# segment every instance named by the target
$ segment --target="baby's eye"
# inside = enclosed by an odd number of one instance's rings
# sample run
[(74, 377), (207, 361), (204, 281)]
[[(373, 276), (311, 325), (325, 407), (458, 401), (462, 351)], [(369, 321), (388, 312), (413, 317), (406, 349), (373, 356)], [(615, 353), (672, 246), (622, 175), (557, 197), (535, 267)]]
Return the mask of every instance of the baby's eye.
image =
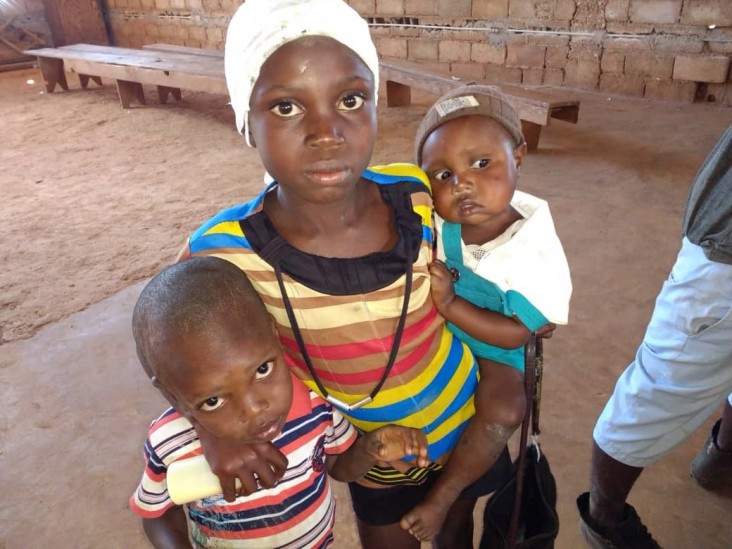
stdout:
[(202, 411), (210, 412), (219, 408), (225, 403), (225, 399), (218, 397), (210, 397), (202, 403), (199, 407)]
[(271, 108), (270, 111), (276, 115), (284, 118), (288, 118), (296, 115), (301, 113), (302, 109), (292, 102), (290, 101), (282, 101)]
[(342, 99), (340, 101), (338, 105), (339, 110), (344, 110), (349, 111), (358, 109), (363, 105), (365, 101), (365, 97), (361, 94), (352, 93), (347, 95)]
[(263, 379), (267, 377), (271, 374), (274, 369), (274, 362), (267, 362), (258, 366), (255, 377), (255, 379)]
[(475, 161), (471, 166), (471, 168), (476, 169), (480, 169), (485, 168), (490, 164), (490, 160), (486, 158), (482, 158), (480, 159)]
[(433, 176), (433, 179), (440, 182), (445, 181), (450, 178), (452, 174), (449, 170), (443, 170), (441, 171), (435, 172)]

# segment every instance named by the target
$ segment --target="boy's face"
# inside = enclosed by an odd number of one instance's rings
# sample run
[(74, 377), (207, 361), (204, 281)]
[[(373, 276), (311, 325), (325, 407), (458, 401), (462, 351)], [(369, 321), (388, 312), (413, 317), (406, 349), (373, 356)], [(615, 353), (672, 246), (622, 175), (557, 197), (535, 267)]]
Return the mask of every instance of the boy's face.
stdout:
[(432, 186), (435, 210), (444, 220), (465, 225), (484, 225), (497, 223), (510, 214), (510, 202), (515, 191), (519, 167), (522, 163), (525, 149), (523, 145), (516, 147), (508, 132), (496, 120), (480, 115), (469, 115), (450, 120), (433, 131), (426, 139), (422, 151), (422, 168), (428, 176)]
[(375, 93), (372, 73), (358, 55), (337, 41), (326, 37), (304, 37), (283, 45), (263, 64), (250, 101), (249, 126), (253, 142), (267, 171), (283, 188), (308, 201), (322, 203), (339, 199), (353, 188), (370, 161), (376, 137)]
[(250, 320), (248, 327), (242, 329), (239, 322), (222, 322), (199, 337), (188, 337), (166, 342), (165, 349), (156, 356), (157, 363), (166, 365), (158, 386), (181, 413), (195, 424), (199, 424), (216, 437), (235, 439), (241, 442), (253, 442), (270, 441), (280, 433), (290, 409), (292, 400), (291, 377), (272, 323), (264, 320), (253, 326)]

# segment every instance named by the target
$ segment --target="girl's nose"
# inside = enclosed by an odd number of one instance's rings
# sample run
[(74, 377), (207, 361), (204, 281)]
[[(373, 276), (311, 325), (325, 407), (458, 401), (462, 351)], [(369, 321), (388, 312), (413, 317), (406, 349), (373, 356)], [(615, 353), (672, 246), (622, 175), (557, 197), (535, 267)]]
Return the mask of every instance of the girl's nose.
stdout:
[(313, 148), (328, 148), (340, 146), (344, 141), (343, 133), (339, 123), (338, 116), (333, 113), (328, 113), (320, 111), (312, 114), (309, 124), (308, 133), (308, 145)]

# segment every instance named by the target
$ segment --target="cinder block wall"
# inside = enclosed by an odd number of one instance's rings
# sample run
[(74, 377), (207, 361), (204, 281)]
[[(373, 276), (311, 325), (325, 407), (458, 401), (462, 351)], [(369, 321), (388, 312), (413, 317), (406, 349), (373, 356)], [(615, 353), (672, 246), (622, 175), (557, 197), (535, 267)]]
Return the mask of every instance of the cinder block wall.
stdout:
[[(712, 101), (732, 107), (732, 76), (729, 63), (732, 56), (732, 0), (348, 0), (372, 25), (372, 32), (381, 56), (388, 58), (409, 59), (468, 78), (506, 82), (574, 87), (671, 101)], [(240, 0), (106, 0), (107, 17), (116, 45), (138, 47), (146, 43), (163, 42), (222, 50), (228, 22)]]

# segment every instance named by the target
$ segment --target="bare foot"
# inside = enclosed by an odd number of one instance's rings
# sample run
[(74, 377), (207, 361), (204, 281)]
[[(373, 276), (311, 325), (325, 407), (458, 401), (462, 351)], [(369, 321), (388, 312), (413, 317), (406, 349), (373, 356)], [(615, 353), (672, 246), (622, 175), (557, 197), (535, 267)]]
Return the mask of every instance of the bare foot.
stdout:
[(400, 524), (402, 529), (409, 531), (409, 533), (422, 542), (428, 542), (439, 532), (450, 508), (450, 505), (426, 499), (415, 507), (401, 519)]

